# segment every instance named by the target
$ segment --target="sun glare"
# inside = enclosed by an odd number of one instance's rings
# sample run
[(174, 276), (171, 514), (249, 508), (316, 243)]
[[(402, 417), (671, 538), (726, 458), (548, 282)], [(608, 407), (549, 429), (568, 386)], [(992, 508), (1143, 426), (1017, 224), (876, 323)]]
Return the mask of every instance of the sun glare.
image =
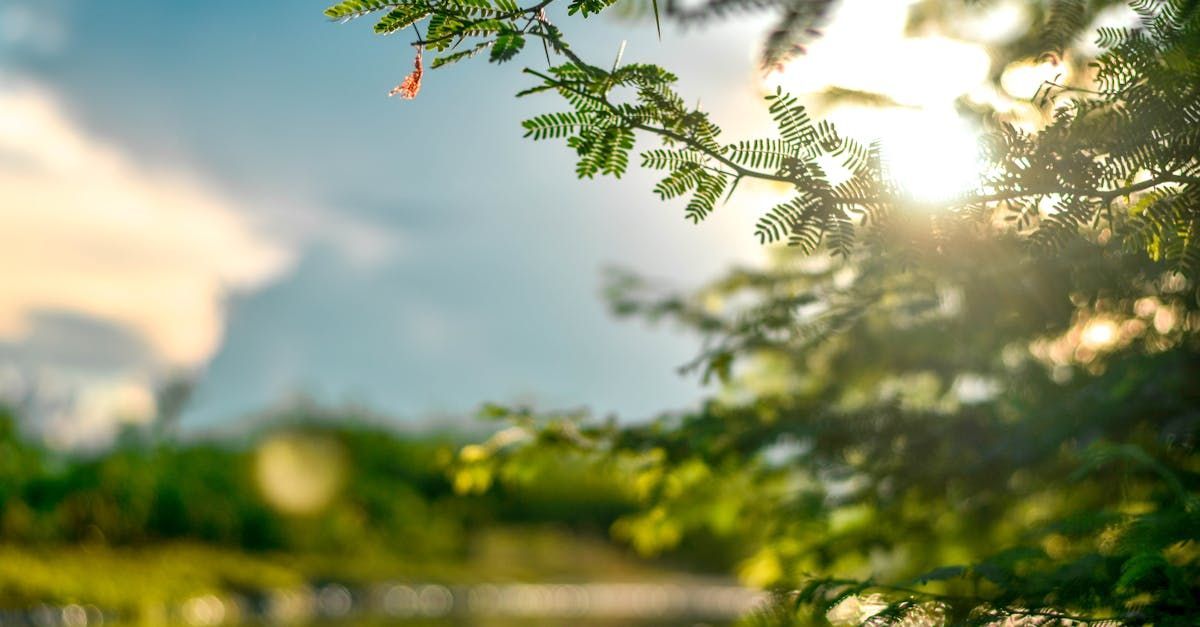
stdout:
[(926, 202), (946, 201), (970, 191), (977, 186), (981, 169), (977, 137), (965, 123), (952, 112), (940, 114), (932, 112), (918, 112), (904, 123), (891, 126), (880, 136), (885, 167), (902, 189), (917, 201)]
[[(817, 94), (830, 87), (882, 96), (894, 102), (892, 106), (870, 106), (854, 101), (829, 103), (817, 116), (831, 120), (843, 134), (868, 142), (879, 140), (887, 169), (906, 195), (921, 203), (945, 202), (977, 187), (982, 168), (977, 133), (954, 109), (955, 100), (986, 83), (991, 61), (983, 46), (937, 36), (911, 37), (904, 32), (909, 3), (896, 3), (885, 11), (877, 1), (850, 0), (839, 11), (828, 32), (803, 55), (766, 78), (766, 88), (773, 91), (777, 86), (796, 94)], [(863, 39), (869, 39), (875, 54), (861, 55)]]
[(1114, 344), (1119, 339), (1117, 323), (1108, 319), (1095, 319), (1088, 322), (1081, 331), (1080, 344), (1092, 350), (1103, 350)]
[(982, 168), (977, 132), (950, 107), (928, 109), (848, 107), (833, 109), (826, 117), (844, 133), (868, 141), (879, 140), (886, 170), (902, 191), (918, 203), (933, 203), (947, 201), (972, 190), (977, 186)]

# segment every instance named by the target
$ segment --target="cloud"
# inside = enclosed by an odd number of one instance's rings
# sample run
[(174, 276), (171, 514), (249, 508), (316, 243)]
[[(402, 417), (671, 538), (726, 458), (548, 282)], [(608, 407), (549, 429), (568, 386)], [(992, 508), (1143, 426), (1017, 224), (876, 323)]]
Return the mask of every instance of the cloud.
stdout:
[(83, 129), (70, 118), (52, 92), (29, 81), (0, 84), (0, 370), (0, 397), (25, 399), (40, 431), (52, 442), (65, 446), (98, 445), (114, 433), (117, 422), (143, 420), (153, 411), (152, 390), (164, 373), (200, 370), (221, 346), (227, 295), (257, 290), (290, 271), (307, 248), (322, 244), (341, 256), (351, 270), (369, 271), (393, 259), (404, 243), (398, 234), (301, 202), (273, 200), (265, 204), (229, 199), (212, 184), (182, 169), (151, 169)]
[(41, 310), (81, 313), (132, 328), (144, 336), (166, 365), (189, 366), (204, 362), (218, 346), (222, 326), (221, 301), (229, 290), (250, 290), (279, 275), (291, 263), (292, 253), (283, 245), (260, 235), (243, 211), (205, 185), (180, 173), (147, 171), (73, 125), (49, 93), (28, 85), (0, 92), (0, 222), (0, 258), (5, 269), (0, 284), (0, 338), (13, 340), (28, 332), (30, 315)]
[(153, 389), (169, 373), (201, 371), (221, 346), (226, 318), (225, 304), (231, 294), (253, 292), (291, 272), (308, 249), (317, 245), (338, 254), (349, 271), (369, 272), (393, 260), (407, 245), (400, 235), (298, 198), (234, 198), (189, 168), (146, 164), (78, 124), (67, 112), (53, 89), (22, 72), (23, 59), (56, 56), (69, 41), (64, 3), (47, 0), (0, 0), (0, 400), (21, 403), (34, 429), (59, 446), (102, 445), (121, 422), (143, 420), (153, 414)]
[(223, 302), (230, 291), (252, 290), (281, 275), (291, 266), (296, 253), (287, 245), (262, 235), (245, 211), (203, 183), (181, 172), (150, 172), (72, 123), (48, 91), (28, 84), (0, 89), (0, 363), (7, 372), (0, 390), (7, 398), (23, 397), (36, 429), (54, 443), (66, 446), (95, 445), (113, 434), (118, 422), (144, 420), (153, 412), (152, 388), (164, 372), (201, 366), (219, 346), (224, 322)]

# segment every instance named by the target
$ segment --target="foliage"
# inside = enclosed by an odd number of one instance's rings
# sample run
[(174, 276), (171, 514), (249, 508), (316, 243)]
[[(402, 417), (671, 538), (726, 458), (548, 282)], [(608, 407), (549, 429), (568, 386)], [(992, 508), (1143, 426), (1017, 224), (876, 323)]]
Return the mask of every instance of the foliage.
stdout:
[[(1111, 618), (1134, 624), (1187, 624), (1197, 608), (1200, 460), (1197, 454), (1200, 309), (1194, 297), (1142, 256), (1082, 243), (1052, 258), (1023, 259), (1021, 241), (978, 239), (953, 250), (956, 264), (914, 272), (883, 263), (824, 264), (793, 260), (766, 271), (737, 271), (694, 295), (647, 296), (644, 285), (624, 275), (614, 281), (615, 306), (624, 313), (674, 320), (711, 338), (696, 366), (729, 380), (725, 393), (696, 412), (665, 416), (648, 424), (619, 427), (578, 416), (539, 416), (517, 408), (507, 414), (526, 434), (491, 450), (487, 464), (519, 466), (530, 451), (587, 451), (602, 465), (624, 467), (644, 509), (618, 521), (613, 530), (650, 554), (700, 534), (738, 540), (742, 575), (750, 582), (792, 591), (787, 603), (823, 615), (851, 599), (874, 598), (897, 619), (932, 611), (955, 624), (980, 624), (1025, 615)], [(1095, 328), (1112, 324), (1116, 334), (1100, 343)], [(464, 470), (481, 462), (463, 457)]]
[[(565, 139), (578, 155), (577, 174), (582, 178), (625, 174), (638, 131), (658, 137), (664, 146), (642, 152), (642, 166), (668, 172), (655, 190), (663, 199), (687, 196), (686, 217), (694, 223), (703, 219), (746, 178), (784, 183), (794, 189), (794, 198), (767, 211), (755, 230), (763, 243), (784, 239), (810, 253), (823, 245), (836, 254), (848, 257), (861, 234), (869, 241), (907, 235), (904, 217), (917, 202), (890, 173), (877, 148), (841, 134), (829, 122), (815, 123), (795, 96), (778, 92), (767, 97), (777, 136), (722, 142), (720, 129), (699, 107), (689, 107), (673, 87), (675, 75), (651, 64), (615, 64), (610, 70), (581, 60), (545, 14), (550, 0), (522, 8), (509, 1), (421, 2), (380, 4), (430, 21), (413, 45), (445, 52), (466, 44), (466, 49), (440, 57), (435, 66), (464, 59), (489, 46), (494, 63), (511, 60), (531, 37), (566, 61), (543, 70), (525, 70), (541, 82), (519, 95), (556, 92), (571, 106), (570, 111), (540, 115), (523, 123), (532, 139)], [(1048, 83), (1039, 101), (1053, 110), (1052, 122), (1033, 134), (1001, 121), (994, 122), (984, 142), (987, 166), (975, 190), (942, 203), (934, 232), (962, 224), (989, 229), (999, 220), (1041, 247), (1060, 247), (1069, 238), (1107, 229), (1125, 245), (1169, 261), (1190, 277), (1200, 272), (1196, 207), (1200, 110), (1197, 106), (1200, 10), (1186, 0), (1139, 0), (1133, 4), (1143, 21), (1137, 29), (1102, 28), (1097, 42), (1106, 50), (1095, 62), (1094, 88)], [(1061, 55), (1063, 41), (1076, 34), (1093, 11), (1075, 1), (1051, 3), (1042, 43)], [(363, 14), (368, 6), (357, 0), (331, 6), (328, 16), (343, 19)], [(794, 10), (824, 16), (830, 2), (799, 2)], [(576, 2), (567, 11), (588, 16), (608, 5)], [(383, 17), (376, 30), (393, 32), (391, 12)], [(843, 181), (832, 185), (829, 167), (836, 167)], [(718, 15), (724, 10), (713, 4), (699, 10)], [(806, 32), (818, 17), (804, 19)]]
[[(0, 613), (21, 622), (20, 612), (44, 604), (93, 604), (124, 623), (183, 622), (177, 611), (190, 599), (209, 594), (260, 599), (278, 590), (300, 590), (330, 582), (367, 587), (398, 580), (461, 584), (540, 580), (592, 580), (657, 581), (677, 578), (677, 572), (640, 559), (605, 539), (601, 532), (618, 517), (634, 510), (632, 500), (615, 476), (598, 473), (588, 464), (554, 455), (529, 456), (528, 472), (499, 477), (486, 496), (461, 496), (455, 489), (446, 467), (464, 435), (405, 434), (364, 422), (362, 414), (305, 407), (286, 411), (244, 441), (182, 442), (164, 439), (156, 425), (125, 433), (115, 449), (86, 456), (50, 452), (20, 437), (14, 428), (17, 417), (0, 405)], [(279, 509), (257, 469), (272, 442), (307, 442), (333, 442), (347, 463), (342, 483), (319, 509), (300, 513)], [(312, 476), (300, 470), (295, 487), (303, 489)], [(301, 458), (307, 466), (322, 466), (319, 459)]]
[[(705, 348), (690, 368), (721, 381), (722, 391), (700, 408), (633, 425), (597, 422), (586, 415), (540, 415), (527, 408), (488, 408), (487, 413), (513, 422), (511, 430), (460, 452), (456, 483), (466, 491), (486, 491), (492, 477), (518, 472), (547, 451), (583, 458), (626, 476), (642, 507), (616, 521), (612, 531), (646, 553), (714, 537), (735, 548), (745, 580), (778, 589), (777, 603), (756, 617), (771, 624), (810, 620), (856, 623), (1071, 624), (1107, 621), (1128, 624), (1191, 625), (1200, 613), (1200, 387), (1200, 242), (1200, 4), (1187, 0), (1133, 0), (1138, 27), (1100, 29), (1090, 75), (1073, 83), (1047, 83), (1036, 99), (1047, 120), (1032, 131), (985, 110), (981, 176), (976, 189), (946, 201), (920, 202), (893, 176), (878, 147), (811, 118), (796, 96), (777, 91), (766, 98), (776, 129), (771, 137), (725, 140), (717, 123), (674, 91), (675, 75), (649, 64), (592, 65), (578, 56), (544, 14), (549, 2), (504, 12), (494, 30), (470, 30), (481, 20), (452, 3), (432, 4), (428, 32), (416, 45), (447, 46), (438, 19), (461, 25), (454, 42), (476, 36), (489, 46), (503, 27), (542, 41), (550, 68), (525, 71), (540, 82), (520, 94), (556, 93), (569, 108), (525, 121), (528, 138), (563, 140), (578, 154), (578, 176), (624, 175), (639, 133), (662, 141), (641, 153), (642, 166), (666, 172), (654, 190), (663, 200), (686, 197), (686, 217), (699, 222), (746, 177), (785, 184), (793, 197), (765, 213), (755, 229), (763, 243), (786, 240), (804, 254), (825, 248), (833, 258), (782, 254), (769, 269), (735, 271), (692, 294), (662, 294), (634, 276), (615, 275), (610, 296), (618, 313), (672, 321), (705, 337)], [(1044, 25), (1009, 44), (1006, 54), (1063, 61), (1071, 44), (1111, 2), (1056, 1), (1032, 4)], [(808, 36), (831, 2), (713, 1), (695, 10), (714, 17), (743, 8), (783, 7), (784, 25), (769, 37), (764, 62), (774, 63), (780, 42)], [(957, 3), (929, 1), (918, 6), (928, 16)], [(576, 4), (585, 17), (605, 6)]]
[[(11, 413), (0, 416), (0, 543), (49, 548), (83, 543), (117, 547), (136, 547), (171, 542), (200, 542), (244, 551), (334, 554), (368, 548), (432, 562), (460, 556), (470, 539), (468, 529), (502, 525), (558, 524), (581, 530), (597, 525), (602, 528), (632, 506), (614, 478), (598, 475), (578, 462), (549, 457), (541, 461), (544, 473), (518, 481), (502, 481), (487, 499), (461, 499), (446, 474), (446, 462), (462, 440), (440, 435), (413, 436), (354, 422), (354, 414), (297, 412), (246, 442), (151, 442), (127, 434), (116, 449), (91, 457), (62, 456), (38, 448), (17, 437)], [(323, 467), (321, 455), (331, 453), (344, 462), (333, 491), (317, 507), (299, 512), (279, 507), (280, 476), (285, 481), (281, 489), (305, 489), (315, 478), (288, 465), (266, 477), (262, 469), (272, 443), (291, 445), (283, 461), (297, 458), (310, 467)], [(591, 487), (585, 494), (574, 490), (582, 481)], [(304, 448), (307, 441), (330, 445)]]

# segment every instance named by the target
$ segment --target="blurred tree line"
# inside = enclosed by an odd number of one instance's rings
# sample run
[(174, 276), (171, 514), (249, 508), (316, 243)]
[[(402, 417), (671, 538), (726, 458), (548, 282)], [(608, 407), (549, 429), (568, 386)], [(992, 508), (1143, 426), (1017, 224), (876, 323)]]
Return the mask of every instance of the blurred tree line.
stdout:
[(541, 463), (549, 471), (503, 481), (485, 499), (465, 498), (455, 492), (446, 464), (466, 437), (462, 434), (407, 434), (361, 421), (354, 413), (306, 409), (284, 412), (252, 436), (235, 440), (183, 441), (159, 437), (157, 427), (127, 430), (112, 449), (90, 454), (51, 452), (20, 436), (12, 411), (0, 408), (0, 543), (24, 546), (89, 545), (136, 547), (179, 541), (192, 541), (252, 552), (327, 553), (374, 551), (427, 561), (462, 559), (473, 531), (498, 526), (552, 524), (583, 531), (603, 531), (617, 516), (631, 511), (632, 499), (614, 477), (592, 473), (578, 460), (546, 457)]

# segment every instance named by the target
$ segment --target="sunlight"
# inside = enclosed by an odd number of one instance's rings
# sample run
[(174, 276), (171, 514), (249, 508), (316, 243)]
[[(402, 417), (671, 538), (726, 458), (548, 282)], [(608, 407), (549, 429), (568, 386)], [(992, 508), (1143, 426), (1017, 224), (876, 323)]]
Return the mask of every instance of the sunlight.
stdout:
[(1119, 338), (1117, 325), (1114, 321), (1104, 318), (1098, 318), (1089, 321), (1082, 329), (1080, 340), (1080, 345), (1093, 350), (1104, 350), (1116, 343)]
[(1000, 79), (1001, 86), (1010, 96), (1020, 99), (1032, 99), (1048, 80), (1061, 83), (1069, 79), (1069, 66), (1046, 61), (1034, 63), (1023, 61), (1009, 65), (1004, 71)]
[(346, 459), (340, 443), (333, 438), (315, 434), (281, 433), (272, 436), (259, 445), (255, 458), (255, 474), (258, 486), (267, 502), (281, 511), (293, 514), (313, 514), (328, 506), (341, 487), (346, 473)]
[(940, 114), (922, 112), (914, 115), (904, 123), (889, 126), (880, 136), (886, 168), (905, 191), (918, 201), (930, 203), (946, 201), (969, 192), (977, 186), (982, 166), (979, 159), (977, 138), (968, 126), (952, 112)]
[(977, 186), (982, 168), (976, 131), (949, 107), (925, 109), (850, 107), (843, 106), (831, 111), (826, 117), (844, 133), (864, 141), (880, 140), (885, 167), (904, 192), (918, 202), (927, 203), (943, 202), (968, 192)]
[[(885, 8), (878, 3), (861, 0), (846, 2), (825, 35), (804, 54), (765, 78), (765, 87), (772, 91), (777, 87), (796, 94), (820, 94), (833, 87), (848, 91), (848, 97), (826, 101), (815, 117), (831, 120), (841, 132), (865, 142), (880, 141), (887, 168), (906, 194), (921, 204), (944, 202), (976, 188), (982, 169), (976, 131), (954, 109), (955, 100), (986, 83), (991, 61), (983, 46), (949, 38), (936, 36), (911, 37), (904, 33), (908, 4), (902, 2)], [(863, 40), (868, 38), (876, 55), (859, 54)], [(892, 103), (882, 106), (868, 102), (873, 97)]]
[[(803, 55), (795, 57), (784, 67), (766, 77), (767, 87), (772, 90), (777, 86), (796, 94), (817, 93), (831, 86), (859, 92), (883, 95), (904, 106), (921, 107), (946, 105), (962, 94), (987, 81), (991, 58), (981, 45), (941, 36), (910, 37), (904, 32), (909, 8), (903, 3), (881, 3), (869, 0), (851, 0), (842, 5), (821, 38), (811, 44)], [(869, 41), (873, 54), (863, 54), (863, 41)]]

